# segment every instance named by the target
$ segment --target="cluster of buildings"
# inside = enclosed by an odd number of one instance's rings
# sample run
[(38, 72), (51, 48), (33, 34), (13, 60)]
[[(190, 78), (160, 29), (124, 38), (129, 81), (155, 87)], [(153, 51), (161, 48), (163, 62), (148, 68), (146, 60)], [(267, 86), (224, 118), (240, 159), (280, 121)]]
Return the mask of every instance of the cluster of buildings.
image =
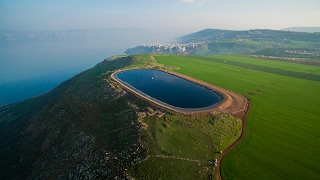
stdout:
[(314, 50), (297, 49), (288, 49), (284, 51), (286, 52), (284, 53), (292, 54), (305, 55), (320, 56), (320, 51)]
[(164, 43), (146, 44), (142, 47), (153, 48), (155, 52), (162, 51), (177, 52), (182, 52), (186, 51), (187, 48), (194, 48), (200, 44), (202, 44), (199, 42), (192, 42), (183, 44), (177, 43)]

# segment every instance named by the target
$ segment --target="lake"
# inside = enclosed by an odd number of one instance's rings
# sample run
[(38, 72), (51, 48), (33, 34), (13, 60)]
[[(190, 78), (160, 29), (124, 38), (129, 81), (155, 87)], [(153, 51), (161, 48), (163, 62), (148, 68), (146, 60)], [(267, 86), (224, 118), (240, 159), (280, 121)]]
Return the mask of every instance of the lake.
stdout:
[(0, 107), (12, 103), (20, 101), (46, 93), (64, 81), (85, 70), (92, 67), (106, 58), (115, 55), (124, 54), (124, 50), (143, 44), (161, 42), (169, 42), (174, 41), (174, 38), (187, 33), (184, 31), (176, 30), (174, 31), (165, 29), (161, 30), (137, 28), (120, 28), (118, 29), (104, 29), (82, 30), (43, 31), (24, 31), (18, 32), (14, 31), (0, 32)]
[(115, 77), (125, 84), (130, 86), (146, 95), (151, 97), (168, 105), (180, 108), (191, 109), (205, 108), (213, 106), (218, 104), (223, 101), (223, 96), (218, 92), (174, 75), (161, 71), (157, 70), (147, 69), (140, 69), (136, 70), (129, 70), (120, 72), (115, 74)]

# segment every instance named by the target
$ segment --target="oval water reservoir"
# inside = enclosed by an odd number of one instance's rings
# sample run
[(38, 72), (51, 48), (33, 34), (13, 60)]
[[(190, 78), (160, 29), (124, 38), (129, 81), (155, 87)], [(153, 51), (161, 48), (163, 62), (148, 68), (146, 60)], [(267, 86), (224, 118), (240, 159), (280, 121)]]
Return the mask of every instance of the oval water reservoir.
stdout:
[(123, 83), (130, 87), (138, 91), (142, 94), (150, 98), (150, 97), (171, 106), (188, 109), (192, 108), (204, 108), (211, 107), (218, 104), (223, 100), (223, 96), (218, 92), (199, 85), (187, 80), (171, 74), (162, 71), (149, 69), (140, 69), (136, 70), (128, 70), (116, 73), (115, 77)]

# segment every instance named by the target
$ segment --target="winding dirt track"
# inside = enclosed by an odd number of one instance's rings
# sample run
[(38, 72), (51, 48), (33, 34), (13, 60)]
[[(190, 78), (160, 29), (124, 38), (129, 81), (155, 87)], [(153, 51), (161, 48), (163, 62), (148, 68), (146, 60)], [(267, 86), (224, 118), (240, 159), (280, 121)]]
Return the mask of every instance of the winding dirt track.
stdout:
[(216, 171), (218, 175), (219, 179), (223, 180), (222, 179), (221, 172), (220, 164), (221, 166), (221, 161), (225, 155), (229, 152), (240, 143), (243, 138), (245, 137), (246, 127), (246, 123), (248, 115), (249, 114), (252, 102), (251, 101), (249, 98), (246, 98), (248, 103), (246, 109), (248, 110), (245, 113), (245, 115), (242, 120), (243, 120), (242, 127), (242, 132), (239, 138), (230, 146), (224, 151), (222, 153), (217, 160), (217, 164)]

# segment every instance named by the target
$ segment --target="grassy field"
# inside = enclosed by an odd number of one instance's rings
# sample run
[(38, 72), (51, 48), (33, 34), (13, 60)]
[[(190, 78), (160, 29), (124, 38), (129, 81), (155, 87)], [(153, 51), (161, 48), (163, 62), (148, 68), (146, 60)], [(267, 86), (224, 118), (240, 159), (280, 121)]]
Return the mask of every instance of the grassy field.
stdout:
[[(248, 97), (252, 100), (252, 107), (248, 119), (246, 136), (243, 141), (224, 158), (222, 162), (222, 174), (224, 179), (320, 179), (320, 171), (319, 167), (320, 157), (319, 148), (320, 150), (320, 85), (319, 66), (311, 66), (268, 60), (263, 60), (247, 57), (240, 56), (194, 57), (170, 56), (155, 56), (158, 62), (168, 66), (176, 66), (181, 68), (177, 72), (197, 78), (242, 94)], [(313, 72), (311, 76), (309, 72)]]
[[(297, 65), (293, 63), (281, 62), (277, 62), (270, 60), (266, 60), (252, 57), (248, 56), (233, 56), (229, 55), (231, 56), (216, 56), (215, 60), (216, 59), (220, 58), (226, 61), (224, 62), (225, 64), (227, 60), (231, 60), (233, 62), (240, 62), (252, 65), (256, 65), (270, 68), (283, 70), (290, 71), (297, 73), (297, 72), (301, 73), (305, 73), (301, 75), (303, 76), (304, 75), (311, 75), (309, 74), (320, 76), (320, 66), (301, 65)], [(318, 77), (317, 76), (317, 80), (320, 81), (320, 78)]]
[[(298, 78), (311, 80), (316, 81), (320, 81), (320, 66), (301, 65), (297, 65), (293, 63), (281, 62), (269, 61), (261, 59), (249, 57), (250, 56), (215, 56), (214, 62), (222, 63), (223, 64), (227, 64), (240, 67), (245, 68), (248, 70), (254, 70), (266, 72), (280, 75), (285, 76)], [(208, 57), (198, 57), (198, 59), (202, 59), (212, 61), (212, 58)]]

